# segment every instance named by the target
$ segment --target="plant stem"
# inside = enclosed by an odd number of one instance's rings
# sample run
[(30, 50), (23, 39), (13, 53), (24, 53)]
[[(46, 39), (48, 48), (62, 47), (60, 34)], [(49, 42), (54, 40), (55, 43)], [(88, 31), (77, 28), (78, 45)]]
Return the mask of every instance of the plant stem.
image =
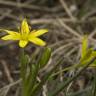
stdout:
[(22, 78), (21, 87), (22, 85), (22, 90), (21, 94), (23, 94), (20, 96), (24, 96), (25, 92), (25, 85), (24, 87), (25, 83), (25, 69), (26, 71), (25, 67), (26, 68), (24, 63), (24, 59), (25, 55), (24, 49), (23, 47), (20, 51), (20, 77)]

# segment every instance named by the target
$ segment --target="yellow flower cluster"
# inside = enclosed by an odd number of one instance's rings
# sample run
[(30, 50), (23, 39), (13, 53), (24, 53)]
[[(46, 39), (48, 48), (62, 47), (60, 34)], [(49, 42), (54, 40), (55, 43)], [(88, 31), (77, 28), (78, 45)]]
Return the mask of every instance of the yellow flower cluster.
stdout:
[(8, 34), (1, 38), (3, 40), (19, 40), (19, 46), (23, 48), (29, 43), (27, 42), (31, 42), (37, 45), (41, 46), (45, 46), (46, 44), (46, 42), (45, 42), (38, 37), (46, 33), (47, 32), (49, 31), (46, 29), (42, 29), (30, 31), (30, 28), (29, 27), (26, 19), (24, 19), (21, 24), (21, 28), (20, 28), (19, 32), (17, 32), (9, 30), (2, 30), (4, 31)]

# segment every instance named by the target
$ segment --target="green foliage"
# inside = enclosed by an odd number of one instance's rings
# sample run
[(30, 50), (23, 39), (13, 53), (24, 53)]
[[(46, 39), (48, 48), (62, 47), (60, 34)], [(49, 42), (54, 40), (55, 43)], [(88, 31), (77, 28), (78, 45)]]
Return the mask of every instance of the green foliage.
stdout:
[[(71, 78), (70, 78), (66, 81), (64, 81), (60, 84), (57, 86), (56, 85), (56, 89), (51, 92), (49, 92), (48, 96), (56, 96), (62, 91), (73, 81), (83, 72), (81, 71), (84, 71), (87, 67), (91, 67), (96, 66), (96, 52), (92, 49), (94, 48), (88, 48), (88, 37), (86, 36), (84, 36), (82, 42), (81, 56), (79, 64), (76, 64), (70, 67), (63, 69), (62, 73), (64, 71), (70, 70), (76, 68), (81, 68), (79, 67), (83, 68)], [(91, 96), (95, 96), (96, 95), (96, 84), (95, 85), (96, 81), (94, 81), (95, 83), (94, 84), (94, 88), (93, 86), (94, 90), (93, 91), (92, 90), (93, 94), (95, 94), (95, 95), (93, 95)], [(69, 95), (72, 96), (81, 96), (78, 94), (74, 95)], [(87, 94), (89, 92), (85, 93), (88, 95), (85, 96), (89, 95)], [(57, 75), (57, 74), (58, 73), (54, 74)]]
[[(95, 52), (93, 48), (88, 48), (88, 37), (85, 35), (82, 40), (82, 47), (81, 51), (82, 49), (81, 53), (80, 64), (80, 66), (82, 66), (87, 63), (90, 62), (91, 59), (95, 57), (96, 57), (96, 50)], [(95, 68), (96, 64), (96, 60), (94, 60), (94, 62), (90, 65), (91, 67), (94, 66)]]
[(96, 58), (92, 58), (90, 62), (86, 63), (82, 69), (76, 73), (73, 77), (68, 79), (66, 82), (64, 81), (60, 84), (57, 86), (56, 85), (56, 89), (52, 92), (49, 92), (49, 95), (47, 96), (56, 96), (57, 95), (63, 90), (73, 81), (86, 69), (89, 65), (93, 63)]
[[(29, 62), (29, 58), (24, 52), (24, 50), (22, 50), (21, 59), (21, 70), (22, 86), (22, 96), (36, 96), (40, 95), (44, 84), (49, 80), (51, 80), (54, 76), (58, 75), (61, 71), (56, 73), (54, 73), (58, 67), (58, 65), (62, 64), (64, 59), (64, 58), (59, 59), (57, 63), (58, 64), (55, 64), (53, 68), (50, 69), (50, 71), (44, 74), (40, 77), (40, 81), (37, 80), (38, 75), (41, 69), (45, 67), (49, 60), (51, 56), (51, 49), (49, 48), (45, 48), (42, 53), (42, 54), (37, 62), (33, 62), (35, 58), (34, 53), (31, 60)], [(50, 92), (50, 90), (47, 94), (47, 96), (57, 96), (62, 90), (66, 89), (66, 87), (78, 77), (87, 67), (91, 67), (96, 66), (96, 52), (92, 49), (94, 48), (88, 48), (88, 37), (86, 36), (84, 36), (82, 40), (82, 47), (81, 56), (79, 64), (76, 64), (70, 67), (64, 68), (62, 71), (62, 72), (70, 70), (77, 68), (81, 68), (81, 70), (76, 73), (73, 77), (69, 78), (66, 80), (59, 84), (59, 82), (57, 85), (55, 90), (54, 88), (54, 90)], [(96, 94), (95, 89), (96, 91), (96, 79), (94, 74), (94, 83), (91, 89), (90, 90), (92, 91), (90, 91), (93, 95), (91, 96), (96, 96), (93, 94)], [(78, 92), (75, 94), (67, 95), (70, 96), (80, 96), (81, 93), (83, 95), (84, 92)], [(88, 92), (89, 91), (86, 91), (86, 95)]]
[(46, 74), (41, 82), (38, 82), (37, 79), (38, 74), (39, 70), (45, 66), (48, 62), (51, 56), (51, 49), (49, 48), (45, 48), (40, 59), (39, 60), (36, 64), (35, 64), (30, 61), (29, 63), (28, 56), (26, 56), (25, 52), (24, 54), (24, 49), (22, 49), (21, 60), (20, 59), (21, 65), (21, 71), (22, 85), (22, 96), (33, 96), (32, 93), (35, 96), (37, 96), (35, 94), (40, 94), (39, 93), (42, 87), (47, 80), (48, 78), (51, 74), (47, 73), (49, 74)]
[(40, 59), (38, 63), (39, 63), (41, 69), (42, 68), (48, 63), (48, 62), (50, 58), (51, 54), (51, 49), (49, 48), (45, 48), (43, 54)]

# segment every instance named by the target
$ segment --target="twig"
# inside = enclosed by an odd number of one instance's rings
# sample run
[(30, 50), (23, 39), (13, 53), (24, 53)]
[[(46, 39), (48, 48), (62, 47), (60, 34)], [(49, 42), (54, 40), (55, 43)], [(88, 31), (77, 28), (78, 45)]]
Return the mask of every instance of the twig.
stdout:
[[(44, 7), (40, 7), (28, 4), (24, 3), (21, 3), (20, 6), (22, 8), (31, 9), (29, 10), (33, 10), (46, 11), (44, 12), (48, 11), (46, 12), (51, 12), (53, 11), (49, 9), (51, 8)], [(14, 7), (18, 7), (18, 6), (17, 2), (6, 1), (0, 0), (0, 4)]]
[(20, 79), (16, 81), (12, 83), (11, 83), (8, 85), (7, 85), (0, 89), (0, 93), (1, 92), (7, 88), (8, 88), (20, 83), (21, 81), (21, 79)]
[(14, 81), (12, 77), (11, 76), (10, 72), (5, 61), (3, 60), (1, 60), (1, 62), (4, 68), (4, 70), (6, 74), (8, 81), (11, 83)]
[(65, 2), (64, 0), (60, 0), (61, 5), (62, 5), (66, 12), (69, 16), (71, 19), (76, 20), (76, 19), (72, 14)]
[(57, 53), (65, 48), (67, 48), (72, 45), (73, 45), (72, 41), (71, 43), (69, 43), (58, 48), (52, 53), (52, 57), (53, 56)]
[(77, 32), (71, 28), (62, 21), (60, 20), (62, 19), (58, 19), (59, 23), (67, 30), (75, 36), (80, 38), (79, 39), (83, 37)]

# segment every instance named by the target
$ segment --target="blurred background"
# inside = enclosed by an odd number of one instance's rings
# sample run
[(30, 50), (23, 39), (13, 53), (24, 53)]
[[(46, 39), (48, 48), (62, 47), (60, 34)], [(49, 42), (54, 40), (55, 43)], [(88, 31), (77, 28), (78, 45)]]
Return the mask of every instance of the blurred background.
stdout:
[[(88, 35), (89, 45), (89, 47), (92, 46), (95, 48), (96, 42), (96, 0), (0, 0), (0, 28), (5, 28), (5, 29), (18, 31), (20, 25), (22, 20), (25, 18), (27, 18), (29, 24), (32, 30), (36, 29), (40, 29), (44, 28), (49, 30), (49, 33), (46, 34), (40, 37), (41, 38), (47, 42), (47, 46), (51, 48), (52, 48), (52, 56), (50, 61), (47, 66), (43, 69), (41, 71), (47, 72), (57, 62), (59, 58), (64, 57), (64, 62), (58, 67), (57, 71), (62, 69), (75, 63), (75, 64), (79, 62), (80, 57), (82, 38), (84, 35)], [(19, 92), (19, 87), (18, 87), (20, 82), (19, 73), (20, 66), (19, 65), (19, 55), (20, 49), (18, 46), (18, 42), (8, 41), (4, 41), (0, 40), (0, 96), (19, 96), (20, 90)], [(75, 83), (74, 82), (70, 85), (68, 90), (75, 91), (82, 90), (80, 89), (86, 88), (86, 86), (90, 85), (91, 76), (92, 70), (88, 70), (81, 75)], [(73, 72), (65, 72), (67, 73), (62, 73), (55, 77), (50, 84), (51, 88), (49, 86), (49, 90), (55, 89), (57, 81), (58, 82), (62, 82), (66, 76), (70, 76), (75, 73)], [(26, 48), (26, 53), (30, 54), (31, 55), (33, 53), (37, 55), (40, 54), (42, 49), (44, 49), (44, 48), (34, 45), (31, 42)], [(0, 32), (0, 37), (1, 37), (6, 34), (4, 32)], [(63, 91), (60, 95), (60, 96), (64, 96), (64, 95)]]

